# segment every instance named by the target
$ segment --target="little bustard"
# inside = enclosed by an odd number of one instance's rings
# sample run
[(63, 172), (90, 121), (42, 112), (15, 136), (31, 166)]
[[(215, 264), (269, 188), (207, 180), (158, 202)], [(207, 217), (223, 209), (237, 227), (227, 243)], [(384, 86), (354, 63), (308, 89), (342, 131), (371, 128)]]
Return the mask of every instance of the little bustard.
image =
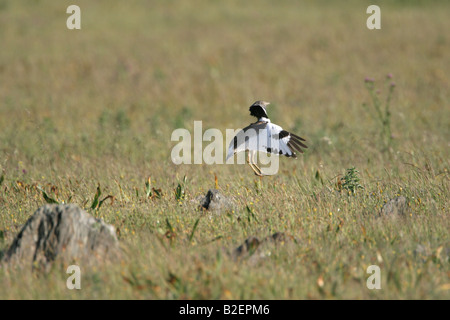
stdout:
[(257, 176), (263, 176), (263, 173), (255, 161), (255, 156), (258, 151), (297, 158), (296, 152), (303, 153), (302, 148), (308, 148), (303, 142), (307, 140), (285, 130), (281, 127), (271, 122), (267, 114), (266, 107), (271, 103), (263, 101), (256, 101), (249, 107), (250, 115), (256, 117), (257, 121), (238, 132), (231, 142), (228, 149), (227, 160), (235, 154), (244, 151), (248, 151), (248, 157), (247, 162)]

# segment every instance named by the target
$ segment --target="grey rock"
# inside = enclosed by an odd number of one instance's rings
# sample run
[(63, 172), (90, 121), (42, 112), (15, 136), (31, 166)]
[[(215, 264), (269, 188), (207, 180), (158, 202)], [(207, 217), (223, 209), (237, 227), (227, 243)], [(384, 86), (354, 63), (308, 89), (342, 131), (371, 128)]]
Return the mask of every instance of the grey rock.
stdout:
[(406, 216), (409, 211), (409, 206), (408, 202), (406, 198), (402, 196), (389, 200), (382, 208), (381, 211), (381, 215), (390, 216)]
[(231, 256), (233, 260), (238, 261), (243, 259), (248, 258), (251, 264), (254, 264), (260, 261), (267, 256), (267, 253), (277, 247), (275, 246), (281, 245), (288, 242), (296, 242), (296, 240), (291, 236), (284, 234), (286, 233), (277, 232), (272, 235), (262, 239), (261, 240), (256, 237), (250, 237), (245, 240), (243, 244), (239, 246), (232, 251)]
[(2, 261), (14, 265), (46, 268), (57, 258), (69, 262), (75, 260), (84, 261), (103, 260), (108, 258), (117, 257), (120, 253), (114, 227), (105, 223), (101, 219), (96, 219), (74, 204), (62, 205), (53, 204), (41, 207), (30, 217), (4, 254)]
[(202, 208), (206, 210), (215, 211), (223, 211), (232, 210), (233, 208), (233, 204), (232, 200), (231, 200), (220, 193), (219, 190), (215, 189), (211, 189), (207, 192), (206, 196), (201, 199), (200, 200), (200, 208)]
[(233, 251), (232, 255), (233, 259), (237, 260), (237, 259), (241, 258), (246, 255), (252, 255), (258, 248), (260, 246), (261, 242), (257, 237), (250, 237), (245, 240), (243, 244), (239, 246), (234, 250)]

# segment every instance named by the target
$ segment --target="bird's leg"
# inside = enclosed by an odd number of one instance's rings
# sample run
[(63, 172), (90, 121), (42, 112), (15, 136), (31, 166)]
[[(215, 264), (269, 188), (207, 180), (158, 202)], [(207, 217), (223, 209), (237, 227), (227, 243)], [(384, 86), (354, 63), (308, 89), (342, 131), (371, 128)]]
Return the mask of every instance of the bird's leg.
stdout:
[(262, 176), (261, 170), (260, 169), (256, 164), (254, 161), (254, 156), (256, 152), (257, 151), (249, 151), (249, 163), (256, 175), (261, 176)]
[(260, 173), (257, 175), (262, 176), (263, 176), (262, 172), (260, 168), (257, 164), (255, 160), (256, 151), (252, 151), (252, 163), (258, 171)]
[(257, 173), (251, 162), (251, 151), (248, 151), (248, 155), (247, 162), (252, 169), (255, 173), (256, 175)]
[(252, 162), (251, 161), (251, 152), (253, 151), (249, 151), (248, 153), (248, 157), (247, 162), (252, 169), (254, 171), (256, 175), (261, 175), (261, 173), (257, 171), (255, 167), (254, 167)]

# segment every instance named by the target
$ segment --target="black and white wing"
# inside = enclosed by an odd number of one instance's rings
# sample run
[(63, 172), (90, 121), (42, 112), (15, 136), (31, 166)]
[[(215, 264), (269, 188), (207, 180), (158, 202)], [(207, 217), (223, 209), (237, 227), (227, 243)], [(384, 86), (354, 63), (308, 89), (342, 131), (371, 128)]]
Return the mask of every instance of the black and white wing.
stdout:
[(265, 147), (261, 143), (261, 136), (266, 132), (267, 124), (269, 123), (262, 121), (254, 123), (239, 131), (230, 143), (229, 146), (226, 161), (235, 154), (244, 151), (262, 151), (267, 152)]
[(295, 158), (297, 157), (296, 152), (303, 153), (302, 148), (308, 148), (304, 143), (306, 140), (298, 136), (283, 129), (279, 126), (272, 123), (268, 123), (266, 130), (268, 131), (269, 143), (266, 147), (266, 152), (271, 153), (282, 155)]
[(296, 158), (296, 152), (304, 153), (302, 149), (308, 147), (303, 143), (304, 139), (285, 130), (284, 130), (279, 126), (269, 122), (261, 121), (252, 124), (240, 131), (237, 134), (230, 143), (227, 156), (227, 160), (235, 154), (244, 151), (259, 151), (292, 157)]

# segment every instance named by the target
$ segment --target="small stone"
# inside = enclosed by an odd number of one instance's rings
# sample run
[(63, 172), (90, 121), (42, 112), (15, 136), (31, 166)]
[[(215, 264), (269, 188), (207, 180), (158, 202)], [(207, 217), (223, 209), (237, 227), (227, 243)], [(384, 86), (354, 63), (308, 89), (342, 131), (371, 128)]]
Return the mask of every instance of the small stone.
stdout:
[(295, 242), (297, 241), (293, 237), (281, 232), (277, 232), (272, 235), (268, 236), (261, 240), (253, 236), (246, 239), (243, 244), (238, 247), (234, 249), (231, 255), (234, 260), (238, 261), (245, 258), (249, 259), (250, 264), (255, 264), (268, 256), (272, 250), (276, 250), (279, 246), (291, 241)]
[(210, 189), (207, 193), (205, 197), (203, 197), (200, 201), (200, 207), (206, 210), (215, 211), (223, 211), (232, 210), (233, 208), (233, 202), (228, 198), (223, 195), (216, 189)]
[(261, 243), (261, 241), (256, 237), (248, 237), (244, 242), (244, 243), (235, 249), (232, 254), (233, 259), (237, 260), (247, 254), (252, 255), (258, 248)]
[(409, 205), (406, 198), (402, 196), (389, 200), (385, 205), (384, 205), (381, 211), (381, 215), (398, 216), (406, 216), (409, 210)]

